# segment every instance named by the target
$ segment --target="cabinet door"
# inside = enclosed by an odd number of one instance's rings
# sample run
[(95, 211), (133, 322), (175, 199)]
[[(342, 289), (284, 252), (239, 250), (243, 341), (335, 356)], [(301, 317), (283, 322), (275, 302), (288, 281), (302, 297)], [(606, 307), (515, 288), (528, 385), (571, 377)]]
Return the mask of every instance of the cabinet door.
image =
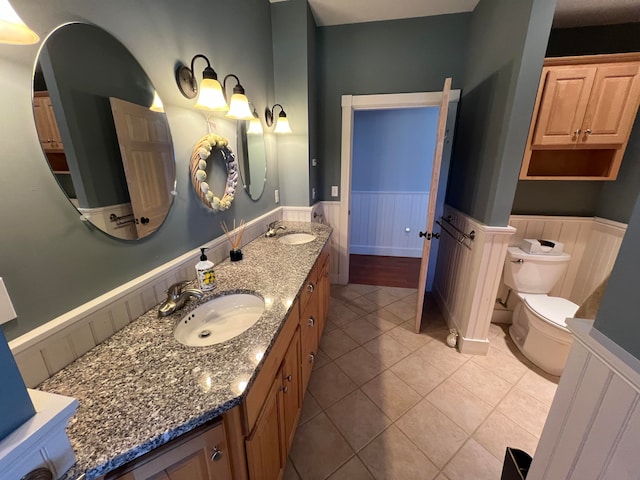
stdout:
[(532, 146), (575, 145), (580, 137), (583, 122), (596, 72), (596, 67), (548, 67), (542, 96), (539, 107), (535, 131), (532, 141)]
[(33, 106), (35, 120), (39, 139), (43, 150), (47, 152), (52, 151), (62, 151), (62, 143), (50, 100), (49, 96), (35, 96)]
[(281, 441), (282, 435), (280, 428), (282, 424), (281, 400), (281, 379), (278, 375), (273, 383), (263, 409), (253, 432), (246, 441), (247, 457), (250, 479), (255, 480), (280, 479), (283, 472), (284, 464), (284, 454)]
[(319, 343), (326, 324), (329, 306), (330, 291), (329, 270), (329, 257), (326, 257), (318, 279), (319, 295), (319, 310), (318, 341)]
[(306, 307), (300, 317), (301, 341), (302, 348), (301, 361), (302, 393), (306, 392), (307, 387), (310, 377), (318, 346), (318, 319), (319, 305), (318, 301), (319, 295), (316, 293), (310, 297)]
[(289, 452), (292, 443), (302, 404), (300, 368), (300, 327), (298, 327), (290, 344), (282, 363), (281, 370), (283, 409), (283, 433), (284, 451)]
[(640, 81), (638, 77), (639, 63), (605, 65), (598, 67), (591, 94), (586, 111), (579, 143), (588, 145), (609, 144), (622, 144), (626, 142), (635, 118), (640, 97)]

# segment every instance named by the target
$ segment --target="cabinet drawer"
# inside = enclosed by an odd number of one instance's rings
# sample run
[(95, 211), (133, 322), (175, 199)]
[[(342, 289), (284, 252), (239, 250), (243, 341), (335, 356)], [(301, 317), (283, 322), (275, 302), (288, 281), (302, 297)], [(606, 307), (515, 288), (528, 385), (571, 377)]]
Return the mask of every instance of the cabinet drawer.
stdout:
[(310, 300), (317, 288), (317, 264), (312, 270), (307, 278), (303, 287), (302, 288), (299, 299), (299, 303), (300, 315), (302, 315), (308, 304)]
[(316, 294), (311, 297), (307, 306), (300, 318), (301, 339), (302, 393), (306, 392), (306, 390), (313, 366), (318, 347), (319, 332), (319, 295)]

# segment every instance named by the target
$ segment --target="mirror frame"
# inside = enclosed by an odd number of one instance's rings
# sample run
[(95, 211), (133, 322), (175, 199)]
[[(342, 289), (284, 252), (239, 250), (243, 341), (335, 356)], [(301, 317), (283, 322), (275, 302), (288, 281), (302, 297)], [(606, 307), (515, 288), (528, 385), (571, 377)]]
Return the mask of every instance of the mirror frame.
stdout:
[[(243, 188), (248, 197), (254, 201), (259, 201), (266, 189), (267, 175), (268, 168), (266, 144), (264, 134), (247, 134), (248, 126), (250, 121), (238, 121), (237, 130), (238, 154), (239, 159), (238, 161)], [(249, 140), (249, 135), (253, 138), (260, 137), (261, 141), (262, 151), (264, 159), (264, 168), (260, 173), (259, 177), (251, 169), (251, 159), (255, 157), (256, 152), (251, 147)], [(257, 178), (261, 178), (261, 189), (259, 195), (252, 196), (251, 187), (256, 184), (252, 182)]]

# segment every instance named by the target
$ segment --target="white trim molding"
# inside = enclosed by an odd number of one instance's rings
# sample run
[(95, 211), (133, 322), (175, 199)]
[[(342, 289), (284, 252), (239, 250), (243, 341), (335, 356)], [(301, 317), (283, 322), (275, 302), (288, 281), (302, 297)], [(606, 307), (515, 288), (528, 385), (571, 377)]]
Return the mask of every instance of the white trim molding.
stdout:
[[(340, 189), (341, 195), (338, 227), (338, 251), (339, 273), (335, 279), (337, 283), (344, 284), (348, 283), (349, 273), (349, 218), (351, 187), (352, 159), (353, 127), (354, 110), (368, 110), (402, 108), (414, 108), (434, 106), (439, 106), (442, 96), (442, 92), (419, 92), (417, 93), (389, 94), (371, 95), (343, 95), (341, 100), (342, 112), (341, 161), (341, 172)], [(457, 103), (460, 97), (460, 90), (450, 90), (450, 102)]]
[(574, 336), (573, 346), (554, 399), (526, 480), (577, 480), (592, 479), (615, 480), (636, 480), (640, 471), (640, 456), (637, 451), (640, 440), (640, 361), (627, 352), (593, 327), (591, 320), (569, 319), (567, 324)]

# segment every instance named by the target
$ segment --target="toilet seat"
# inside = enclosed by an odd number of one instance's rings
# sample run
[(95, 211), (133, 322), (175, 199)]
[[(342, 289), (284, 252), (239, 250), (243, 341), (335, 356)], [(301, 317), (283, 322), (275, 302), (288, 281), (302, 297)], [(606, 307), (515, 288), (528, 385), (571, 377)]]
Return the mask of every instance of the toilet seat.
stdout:
[(522, 295), (525, 305), (540, 317), (548, 322), (556, 325), (565, 329), (567, 328), (566, 323), (566, 318), (572, 318), (575, 314), (579, 306), (568, 300), (560, 297), (554, 297), (546, 295), (534, 294)]

